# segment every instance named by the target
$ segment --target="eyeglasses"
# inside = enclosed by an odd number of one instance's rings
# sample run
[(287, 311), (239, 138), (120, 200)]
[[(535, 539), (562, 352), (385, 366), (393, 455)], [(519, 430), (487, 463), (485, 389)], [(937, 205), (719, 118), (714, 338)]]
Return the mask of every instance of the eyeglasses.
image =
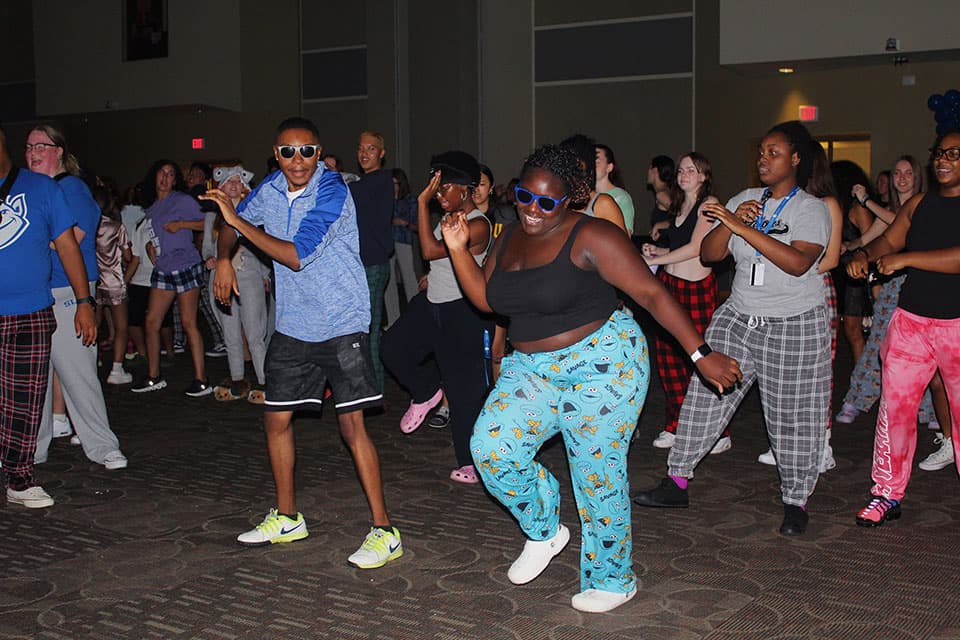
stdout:
[(960, 160), (960, 147), (940, 148), (939, 147), (930, 149), (932, 159), (936, 160), (945, 156), (949, 161), (954, 162)]
[(25, 150), (28, 151), (35, 150), (39, 152), (43, 152), (51, 148), (56, 148), (61, 146), (53, 143), (46, 143), (40, 142), (38, 143), (27, 143), (25, 146)]
[(289, 145), (281, 145), (277, 147), (280, 156), (285, 159), (290, 159), (294, 157), (297, 152), (299, 152), (302, 158), (307, 159), (314, 157), (318, 150), (319, 145), (315, 144), (308, 144), (299, 146)]
[(514, 189), (516, 200), (523, 205), (528, 205), (535, 201), (539, 209), (545, 213), (550, 213), (561, 203), (566, 200), (568, 196), (565, 196), (559, 199), (555, 199), (549, 196), (534, 193), (517, 185)]

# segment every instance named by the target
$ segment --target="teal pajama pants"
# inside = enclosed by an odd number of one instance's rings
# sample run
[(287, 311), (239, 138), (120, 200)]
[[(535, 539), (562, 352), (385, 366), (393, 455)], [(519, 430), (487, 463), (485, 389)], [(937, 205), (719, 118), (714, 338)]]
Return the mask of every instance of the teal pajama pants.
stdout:
[(528, 539), (547, 540), (556, 533), (560, 520), (559, 482), (535, 457), (543, 443), (558, 433), (563, 437), (581, 526), (581, 591), (592, 588), (612, 592), (628, 592), (636, 586), (632, 567), (631, 512), (626, 462), (630, 441), (646, 396), (649, 380), (648, 348), (639, 326), (625, 313), (617, 310), (602, 327), (576, 344), (557, 351), (533, 353), (515, 352), (502, 361), (501, 373), (475, 425), (470, 447), (477, 469), (487, 489), (514, 515)]

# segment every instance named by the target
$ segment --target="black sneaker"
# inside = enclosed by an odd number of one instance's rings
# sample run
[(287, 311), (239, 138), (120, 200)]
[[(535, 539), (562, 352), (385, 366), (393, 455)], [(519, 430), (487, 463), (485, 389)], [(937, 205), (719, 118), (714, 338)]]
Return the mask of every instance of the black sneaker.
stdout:
[(131, 389), (132, 392), (137, 393), (143, 393), (157, 391), (164, 389), (167, 385), (166, 381), (162, 378), (151, 378), (147, 377), (142, 383), (134, 385)]
[(779, 531), (781, 535), (788, 536), (794, 536), (804, 534), (810, 517), (804, 509), (796, 505), (784, 504), (784, 518)]
[(225, 345), (221, 343), (216, 345), (205, 353), (206, 356), (212, 358), (227, 357), (227, 349)]
[(649, 507), (672, 508), (688, 508), (688, 502), (687, 489), (681, 489), (671, 478), (665, 477), (658, 486), (652, 489), (635, 493), (633, 497), (633, 502), (638, 505)]
[(195, 379), (189, 387), (184, 392), (187, 396), (194, 397), (201, 397), (212, 394), (214, 389), (202, 380)]

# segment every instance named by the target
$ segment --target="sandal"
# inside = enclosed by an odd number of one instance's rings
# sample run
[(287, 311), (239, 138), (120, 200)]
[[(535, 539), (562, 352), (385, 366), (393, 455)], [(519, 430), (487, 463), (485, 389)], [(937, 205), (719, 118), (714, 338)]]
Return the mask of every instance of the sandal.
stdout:
[(454, 481), (466, 484), (476, 484), (480, 482), (474, 465), (466, 465), (454, 470), (450, 472), (450, 479)]
[(441, 400), (443, 396), (443, 389), (438, 389), (436, 393), (427, 401), (420, 403), (411, 402), (409, 407), (401, 419), (400, 424), (401, 431), (406, 434), (411, 433), (420, 427), (426, 417), (429, 413)]
[(245, 380), (234, 381), (228, 378), (214, 388), (214, 396), (217, 401), (232, 401), (241, 399), (247, 397), (250, 387), (249, 383)]
[(247, 395), (247, 399), (249, 403), (254, 404), (265, 404), (265, 391), (259, 384), (252, 387)]

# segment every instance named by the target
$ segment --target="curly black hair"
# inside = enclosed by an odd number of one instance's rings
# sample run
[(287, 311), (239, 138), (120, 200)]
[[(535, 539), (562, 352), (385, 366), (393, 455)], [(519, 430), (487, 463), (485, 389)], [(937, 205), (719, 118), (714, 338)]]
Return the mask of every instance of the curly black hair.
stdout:
[(525, 159), (521, 172), (521, 178), (531, 169), (542, 169), (555, 175), (562, 181), (569, 197), (569, 207), (573, 209), (582, 209), (588, 204), (592, 189), (589, 176), (575, 153), (568, 149), (560, 146), (547, 144), (537, 148)]

